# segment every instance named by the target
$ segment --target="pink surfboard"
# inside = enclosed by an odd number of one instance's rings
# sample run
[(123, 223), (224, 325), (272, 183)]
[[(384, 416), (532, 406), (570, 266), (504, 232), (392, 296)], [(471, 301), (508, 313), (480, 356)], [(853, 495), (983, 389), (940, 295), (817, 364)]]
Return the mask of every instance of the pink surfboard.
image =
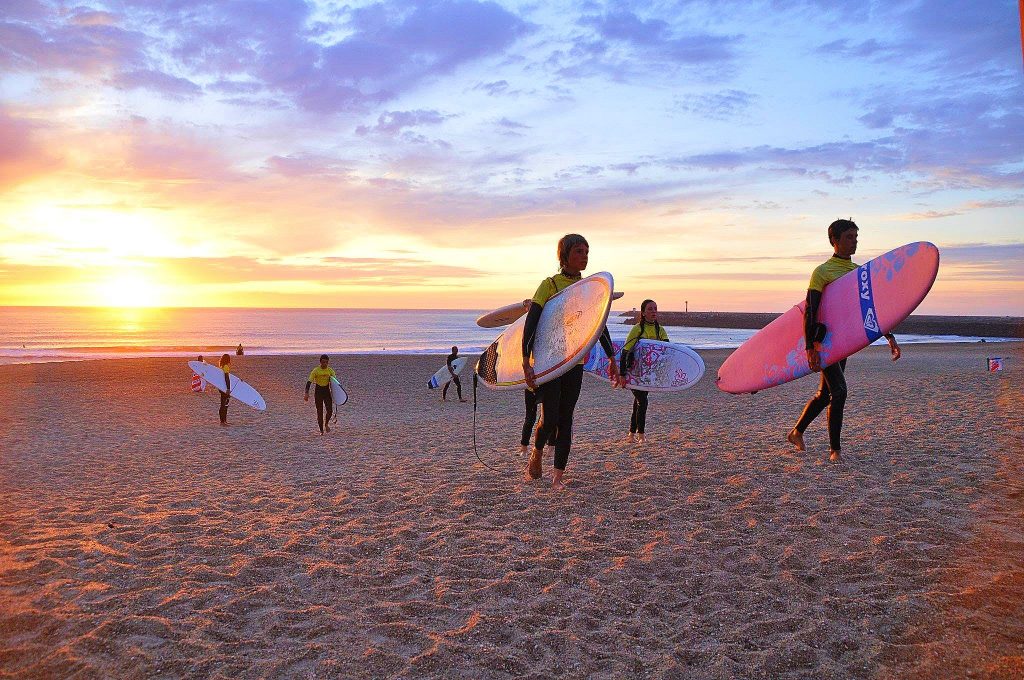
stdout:
[[(916, 309), (929, 292), (937, 274), (939, 263), (939, 250), (930, 242), (916, 242), (902, 246), (876, 258), (841, 277), (824, 288), (818, 322), (825, 324), (827, 332), (819, 347), (822, 366), (832, 365), (862, 349), (893, 329)], [(803, 317), (807, 301), (803, 301), (759, 331), (728, 357), (719, 370), (716, 383), (721, 390), (736, 394), (753, 392), (786, 383), (811, 373), (806, 358)]]

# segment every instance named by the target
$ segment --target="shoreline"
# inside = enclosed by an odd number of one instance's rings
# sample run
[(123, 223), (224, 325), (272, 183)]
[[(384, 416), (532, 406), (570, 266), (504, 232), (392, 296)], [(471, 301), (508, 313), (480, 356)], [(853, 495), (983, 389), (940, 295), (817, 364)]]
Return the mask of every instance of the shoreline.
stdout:
[[(894, 334), (933, 335), (1024, 339), (1024, 317), (911, 315), (893, 330)], [(658, 311), (659, 322), (666, 326), (672, 326), (758, 330), (780, 317), (781, 313), (725, 312), (692, 312)], [(632, 311), (618, 313), (622, 324), (635, 325)]]

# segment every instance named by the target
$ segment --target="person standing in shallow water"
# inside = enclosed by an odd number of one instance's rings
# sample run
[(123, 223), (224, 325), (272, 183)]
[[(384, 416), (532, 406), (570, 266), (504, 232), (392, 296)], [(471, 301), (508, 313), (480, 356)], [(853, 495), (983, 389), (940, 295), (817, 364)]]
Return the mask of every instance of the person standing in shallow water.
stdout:
[[(818, 392), (806, 405), (796, 424), (786, 437), (800, 452), (805, 450), (803, 434), (812, 421), (827, 407), (827, 418), (830, 449), (830, 462), (841, 462), (841, 432), (845, 405), (847, 397), (847, 384), (845, 378), (846, 359), (825, 367), (821, 367), (821, 358), (815, 343), (820, 343), (828, 330), (817, 319), (824, 288), (832, 282), (858, 267), (851, 259), (857, 248), (858, 226), (851, 220), (839, 219), (828, 226), (828, 238), (834, 249), (833, 256), (814, 270), (809, 283), (804, 317), (805, 343), (808, 364), (812, 371), (821, 372), (821, 379)], [(900, 360), (901, 351), (893, 334), (887, 333), (885, 337), (889, 345), (893, 361)]]
[(227, 417), (228, 405), (230, 400), (231, 390), (231, 378), (230, 374), (231, 368), (231, 356), (225, 352), (220, 359), (219, 365), (223, 372), (227, 391), (220, 392), (220, 406), (219, 410), (220, 426), (228, 426)]
[[(649, 339), (669, 342), (668, 333), (659, 325), (657, 317), (657, 305), (653, 300), (647, 299), (642, 304), (638, 322), (630, 331), (622, 348), (619, 366), (619, 372), (624, 381), (628, 367), (629, 357), (640, 339)], [(627, 442), (645, 443), (645, 427), (649, 393), (642, 390), (631, 389), (634, 399), (629, 432)]]
[(328, 366), (329, 356), (325, 354), (320, 356), (319, 365), (310, 372), (305, 388), (304, 401), (308, 402), (310, 386), (315, 384), (314, 398), (316, 407), (318, 428), (322, 436), (325, 431), (330, 433), (329, 421), (333, 413), (333, 399), (330, 387), (330, 378), (336, 378), (336, 372)]
[[(559, 490), (566, 488), (563, 478), (571, 447), (574, 410), (581, 391), (583, 375), (583, 360), (565, 374), (539, 387), (538, 399), (542, 405), (542, 419), (535, 438), (535, 445), (527, 466), (527, 478), (534, 479), (541, 477), (543, 449), (553, 431), (557, 432), (556, 439), (552, 488)], [(545, 304), (552, 296), (582, 278), (582, 271), (586, 269), (589, 257), (589, 245), (584, 237), (578, 234), (568, 234), (558, 241), (557, 252), (560, 268), (559, 273), (542, 281), (532, 299), (525, 323), (522, 348), (525, 382), (530, 389), (537, 390), (531, 358), (538, 323)], [(600, 343), (610, 361), (609, 370), (613, 388), (622, 386), (614, 359), (614, 349), (606, 326), (600, 338)]]

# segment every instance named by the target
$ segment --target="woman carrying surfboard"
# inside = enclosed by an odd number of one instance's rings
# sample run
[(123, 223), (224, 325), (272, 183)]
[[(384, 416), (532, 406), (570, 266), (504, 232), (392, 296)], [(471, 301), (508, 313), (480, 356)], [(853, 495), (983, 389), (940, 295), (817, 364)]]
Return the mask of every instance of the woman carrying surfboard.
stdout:
[[(659, 324), (657, 318), (657, 305), (652, 299), (646, 299), (641, 304), (639, 322), (631, 329), (621, 350), (619, 369), (619, 376), (625, 376), (628, 369), (629, 358), (638, 341), (642, 339), (660, 340), (666, 342), (670, 341), (667, 332)], [(645, 390), (631, 389), (634, 399), (630, 425), (630, 429), (627, 442), (645, 443), (645, 427), (649, 393)]]
[[(329, 421), (332, 415), (334, 407), (330, 386), (330, 380), (337, 377), (335, 371), (328, 366), (329, 362), (329, 356), (325, 354), (320, 356), (319, 365), (310, 372), (305, 388), (305, 394), (304, 401), (309, 402), (310, 385), (315, 384), (314, 398), (317, 414), (317, 422), (321, 436), (325, 431), (330, 433)], [(326, 409), (326, 418), (323, 416)]]
[[(559, 490), (564, 489), (563, 477), (571, 446), (574, 409), (581, 391), (583, 372), (583, 361), (559, 377), (537, 388), (531, 361), (531, 356), (539, 320), (545, 303), (554, 295), (582, 278), (581, 273), (587, 267), (589, 256), (589, 243), (580, 234), (567, 234), (558, 241), (557, 251), (560, 267), (559, 273), (542, 281), (532, 299), (525, 323), (522, 343), (523, 369), (526, 385), (537, 392), (543, 410), (541, 424), (536, 433), (535, 445), (527, 466), (527, 476), (532, 479), (541, 477), (543, 449), (553, 431), (557, 432), (556, 439), (552, 488)], [(599, 340), (607, 356), (613, 359), (614, 349), (606, 326)], [(616, 365), (612, 360), (609, 367), (613, 388), (621, 385)]]
[(220, 401), (219, 416), (221, 426), (227, 426), (227, 412), (231, 394), (231, 381), (230, 377), (231, 365), (231, 356), (225, 352), (220, 359), (219, 365), (224, 374), (226, 388), (226, 392), (222, 391), (220, 394)]
[[(816, 342), (821, 342), (828, 330), (817, 321), (819, 308), (825, 287), (845, 274), (859, 268), (852, 261), (852, 255), (856, 253), (859, 227), (851, 220), (839, 219), (828, 226), (829, 241), (835, 247), (833, 256), (814, 270), (808, 287), (804, 320), (805, 345), (808, 364), (812, 371), (821, 372), (821, 380), (818, 392), (806, 405), (796, 424), (786, 438), (800, 451), (805, 450), (803, 433), (813, 420), (828, 406), (827, 417), (831, 462), (841, 462), (841, 433), (847, 390), (845, 375), (846, 358), (823, 368)], [(885, 333), (894, 362), (902, 355), (893, 333)]]

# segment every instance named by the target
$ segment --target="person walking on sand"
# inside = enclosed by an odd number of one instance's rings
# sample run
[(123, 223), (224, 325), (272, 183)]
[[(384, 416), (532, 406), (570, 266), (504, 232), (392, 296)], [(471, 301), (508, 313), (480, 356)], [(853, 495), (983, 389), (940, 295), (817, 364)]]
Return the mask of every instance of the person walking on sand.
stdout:
[[(657, 305), (652, 299), (647, 299), (642, 302), (639, 321), (630, 331), (622, 348), (619, 365), (619, 373), (624, 379), (630, 366), (633, 351), (640, 339), (649, 339), (669, 342), (668, 334), (658, 322), (657, 311)], [(626, 442), (643, 444), (645, 440), (645, 427), (649, 393), (643, 390), (631, 389), (634, 397), (629, 434)]]
[[(545, 303), (558, 292), (581, 279), (589, 258), (589, 243), (580, 234), (567, 234), (558, 241), (557, 252), (560, 268), (559, 273), (542, 281), (534, 294), (525, 322), (522, 347), (524, 376), (528, 388), (538, 391), (538, 399), (542, 406), (542, 420), (536, 434), (534, 448), (527, 465), (527, 476), (531, 479), (541, 478), (543, 450), (553, 432), (557, 432), (555, 450), (552, 489), (561, 490), (565, 488), (563, 477), (571, 447), (574, 410), (581, 391), (583, 375), (583, 361), (558, 378), (538, 387), (535, 382), (531, 358), (537, 327)], [(601, 345), (610, 360), (609, 371), (613, 388), (622, 386), (614, 360), (614, 349), (606, 326), (600, 338)]]
[(220, 393), (220, 406), (219, 410), (220, 426), (228, 426), (227, 417), (228, 405), (230, 400), (231, 392), (231, 378), (230, 374), (231, 368), (231, 356), (225, 352), (220, 359), (219, 365), (224, 374), (226, 390)]
[[(832, 257), (813, 271), (808, 287), (804, 317), (805, 345), (808, 364), (812, 371), (821, 372), (821, 379), (818, 392), (809, 400), (796, 424), (786, 437), (800, 452), (805, 450), (803, 434), (812, 421), (827, 407), (827, 420), (830, 450), (830, 462), (841, 462), (841, 433), (845, 403), (847, 398), (847, 384), (845, 378), (846, 359), (825, 367), (821, 367), (821, 359), (815, 343), (823, 340), (827, 329), (817, 321), (819, 309), (824, 289), (830, 283), (858, 267), (851, 259), (857, 248), (858, 227), (852, 220), (838, 219), (828, 226), (828, 238), (835, 251)], [(893, 361), (900, 360), (901, 351), (893, 334), (888, 332), (885, 337), (889, 345)]]
[(447, 367), (451, 377), (444, 385), (442, 389), (442, 401), (446, 401), (446, 394), (450, 384), (454, 382), (456, 388), (459, 401), (465, 403), (467, 400), (463, 398), (461, 388), (461, 382), (452, 363), (458, 358), (458, 347), (453, 345), (451, 353), (446, 360)]
[(315, 384), (314, 399), (316, 408), (318, 425), (321, 437), (326, 432), (330, 433), (329, 421), (333, 413), (333, 399), (330, 386), (330, 380), (337, 377), (335, 371), (329, 367), (329, 356), (323, 353), (319, 360), (319, 365), (310, 372), (305, 388), (304, 401), (309, 402), (310, 385)]

